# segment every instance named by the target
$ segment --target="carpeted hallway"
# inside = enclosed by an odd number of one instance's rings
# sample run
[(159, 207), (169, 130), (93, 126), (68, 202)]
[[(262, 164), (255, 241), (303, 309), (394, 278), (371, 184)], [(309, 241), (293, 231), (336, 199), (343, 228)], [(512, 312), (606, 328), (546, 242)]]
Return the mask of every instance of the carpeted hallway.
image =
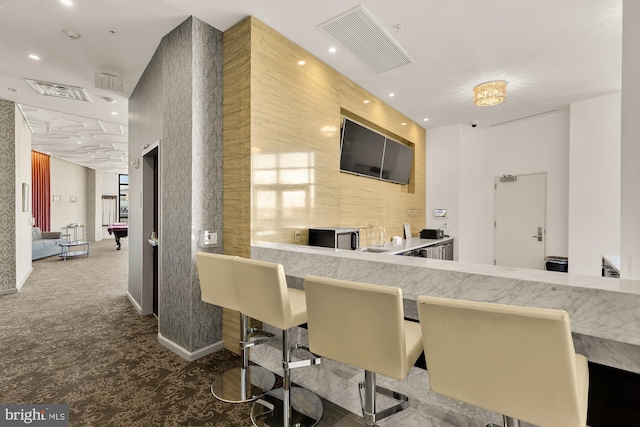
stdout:
[[(249, 413), (251, 404), (229, 404), (217, 401), (210, 393), (209, 386), (214, 377), (240, 364), (239, 358), (224, 350), (190, 363), (161, 346), (157, 340), (157, 320), (152, 316), (139, 316), (126, 298), (129, 239), (122, 239), (122, 250), (116, 252), (113, 238), (90, 244), (90, 257), (80, 257), (63, 261), (56, 256), (33, 262), (33, 272), (19, 293), (0, 297), (0, 403), (7, 404), (68, 404), (70, 408), (70, 426), (250, 426)], [(345, 426), (364, 425), (352, 416), (325, 402), (325, 417), (319, 426)]]

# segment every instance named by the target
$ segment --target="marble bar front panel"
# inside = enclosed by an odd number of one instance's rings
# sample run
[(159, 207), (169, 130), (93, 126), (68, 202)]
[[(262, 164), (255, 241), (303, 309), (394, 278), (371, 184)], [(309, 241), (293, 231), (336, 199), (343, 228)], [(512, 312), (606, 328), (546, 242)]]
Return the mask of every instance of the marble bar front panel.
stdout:
[(254, 243), (251, 248), (251, 258), (283, 264), (290, 287), (302, 288), (304, 277), (308, 274), (402, 288), (405, 302), (405, 316), (417, 319), (416, 299), (420, 295), (566, 310), (570, 316), (576, 351), (593, 362), (640, 374), (640, 281), (595, 277), (556, 272), (521, 269), (420, 258), (342, 250), (278, 243)]

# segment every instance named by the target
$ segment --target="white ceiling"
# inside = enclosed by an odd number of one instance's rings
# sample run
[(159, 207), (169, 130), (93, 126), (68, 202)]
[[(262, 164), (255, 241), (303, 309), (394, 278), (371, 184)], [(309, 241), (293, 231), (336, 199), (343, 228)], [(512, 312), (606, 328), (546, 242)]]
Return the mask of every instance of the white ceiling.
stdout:
[[(479, 0), (367, 0), (362, 4), (416, 62), (379, 74), (373, 72), (317, 27), (322, 24), (362, 3), (350, 0), (108, 0), (74, 0), (74, 6), (68, 7), (55, 0), (0, 0), (0, 97), (19, 103), (34, 132), (34, 148), (82, 165), (103, 171), (126, 172), (127, 124), (127, 100), (163, 36), (191, 14), (223, 31), (250, 14), (304, 48), (426, 128), (430, 128), (479, 120), (479, 129), (555, 110), (566, 110), (570, 103), (621, 89), (622, 0), (539, 0), (533, 1)], [(24, 77), (86, 88), (92, 103), (42, 97), (28, 86)], [(495, 79), (508, 80), (508, 100), (497, 107), (474, 107), (471, 89), (478, 83)], [(123, 77), (123, 94), (93, 88), (96, 71)], [(64, 28), (82, 34), (80, 39), (72, 40), (63, 34)], [(35, 62), (26, 56), (36, 52), (42, 59)], [(113, 97), (117, 102), (109, 105), (103, 97)], [(327, 50), (333, 46), (338, 50), (332, 54)], [(400, 32), (393, 27), (401, 24)]]

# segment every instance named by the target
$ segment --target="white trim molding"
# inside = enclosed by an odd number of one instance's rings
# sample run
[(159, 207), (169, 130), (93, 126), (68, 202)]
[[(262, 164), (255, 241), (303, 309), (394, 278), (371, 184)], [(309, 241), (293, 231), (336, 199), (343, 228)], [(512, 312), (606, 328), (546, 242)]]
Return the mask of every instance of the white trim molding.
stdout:
[(18, 284), (17, 287), (16, 292), (19, 292), (26, 282), (27, 280), (30, 276), (33, 271), (33, 268), (31, 267), (28, 272)]
[(143, 314), (141, 306), (138, 303), (128, 291), (127, 291), (126, 295), (130, 302), (134, 307), (141, 316)]
[(166, 338), (160, 333), (158, 333), (158, 340), (160, 344), (177, 354), (188, 361), (193, 361), (213, 353), (219, 350), (223, 349), (223, 341), (220, 341), (208, 346), (194, 352), (190, 352), (178, 345), (172, 341)]

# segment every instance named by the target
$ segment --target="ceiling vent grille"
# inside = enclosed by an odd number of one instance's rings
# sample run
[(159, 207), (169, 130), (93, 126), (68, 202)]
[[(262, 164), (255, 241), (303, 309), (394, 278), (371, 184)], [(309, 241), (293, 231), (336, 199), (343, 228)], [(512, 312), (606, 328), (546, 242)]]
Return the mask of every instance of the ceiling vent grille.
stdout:
[(408, 54), (387, 32), (362, 5), (319, 26), (319, 28), (332, 37), (357, 57), (374, 72), (381, 73), (414, 62)]
[(87, 102), (92, 102), (88, 94), (84, 88), (61, 84), (27, 79), (24, 80), (37, 92), (42, 95)]

